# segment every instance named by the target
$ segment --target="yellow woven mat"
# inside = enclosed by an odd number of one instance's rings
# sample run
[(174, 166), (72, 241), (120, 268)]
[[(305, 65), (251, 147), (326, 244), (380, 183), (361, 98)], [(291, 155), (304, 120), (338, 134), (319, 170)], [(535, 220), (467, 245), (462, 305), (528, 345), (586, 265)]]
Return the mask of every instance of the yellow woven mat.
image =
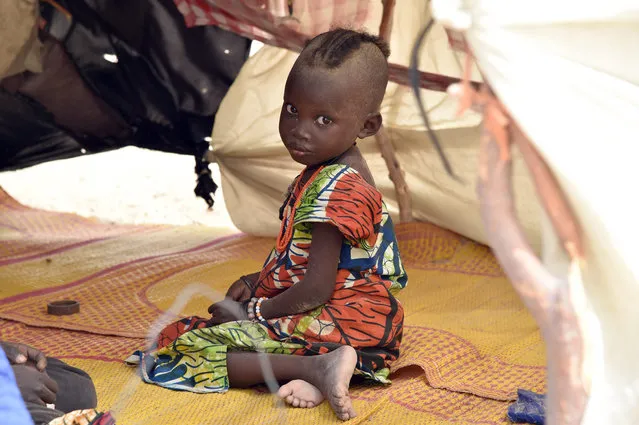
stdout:
[[(72, 215), (43, 212), (22, 207), (0, 190), (0, 319), (0, 338), (22, 341), (46, 350), (49, 355), (61, 357), (87, 370), (95, 380), (102, 409), (114, 408), (122, 424), (292, 423), (336, 423), (326, 404), (307, 411), (277, 408), (270, 396), (254, 390), (232, 391), (223, 395), (194, 395), (140, 384), (133, 371), (122, 365), (121, 360), (140, 346), (150, 327), (189, 283), (200, 283), (221, 293), (236, 276), (258, 270), (273, 240), (242, 235), (222, 236), (222, 232), (202, 227), (134, 226), (106, 225)], [(544, 348), (539, 332), (487, 248), (432, 225), (423, 223), (396, 226), (400, 248), (409, 273), (409, 285), (399, 296), (407, 312), (402, 354), (394, 366), (393, 384), (389, 387), (359, 387), (352, 390), (360, 416), (353, 423), (365, 420), (375, 423), (466, 424), (504, 424), (507, 401), (515, 398), (517, 387), (544, 392), (545, 372)], [(81, 314), (61, 318), (46, 315), (46, 302), (70, 297), (81, 302)], [(200, 295), (191, 299), (181, 313), (203, 315), (211, 301)], [(128, 382), (134, 383), (129, 395), (125, 390)]]

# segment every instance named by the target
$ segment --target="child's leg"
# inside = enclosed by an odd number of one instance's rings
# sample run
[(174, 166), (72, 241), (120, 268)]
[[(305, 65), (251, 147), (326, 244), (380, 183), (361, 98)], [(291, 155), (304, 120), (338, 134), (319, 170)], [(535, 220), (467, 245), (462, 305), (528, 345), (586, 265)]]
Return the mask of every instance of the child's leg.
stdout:
[[(355, 350), (349, 346), (344, 346), (330, 353), (316, 356), (305, 356), (270, 354), (267, 355), (275, 377), (278, 381), (303, 380), (316, 387), (330, 403), (337, 416), (344, 421), (356, 416), (348, 392), (349, 383), (355, 369), (357, 358)], [(256, 353), (234, 352), (229, 352), (227, 356), (227, 369), (231, 387), (244, 388), (264, 382), (262, 370)]]

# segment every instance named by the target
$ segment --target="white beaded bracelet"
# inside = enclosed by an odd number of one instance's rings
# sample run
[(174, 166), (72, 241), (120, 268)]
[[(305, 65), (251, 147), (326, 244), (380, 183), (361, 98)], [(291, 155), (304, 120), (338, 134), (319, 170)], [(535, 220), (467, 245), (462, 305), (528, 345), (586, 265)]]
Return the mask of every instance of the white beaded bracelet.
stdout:
[(255, 309), (255, 305), (257, 301), (257, 298), (252, 298), (249, 302), (247, 306), (247, 311), (248, 319), (251, 321), (256, 321)]
[(264, 322), (265, 320), (261, 313), (261, 308), (262, 302), (269, 299), (265, 297), (261, 297), (256, 301), (255, 306), (255, 315), (256, 319), (260, 322)]

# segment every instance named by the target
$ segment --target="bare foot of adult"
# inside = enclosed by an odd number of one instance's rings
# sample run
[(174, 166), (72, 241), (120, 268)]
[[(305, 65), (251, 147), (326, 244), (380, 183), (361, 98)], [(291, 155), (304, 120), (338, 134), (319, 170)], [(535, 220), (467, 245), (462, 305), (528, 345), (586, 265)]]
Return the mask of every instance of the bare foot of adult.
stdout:
[(280, 398), (286, 401), (291, 406), (303, 408), (312, 408), (320, 404), (324, 399), (324, 397), (318, 388), (308, 382), (301, 380), (293, 380), (281, 387), (277, 394)]
[(357, 361), (357, 355), (355, 350), (349, 346), (343, 346), (329, 353), (315, 357), (314, 360), (318, 363), (309, 377), (310, 383), (319, 389), (324, 396), (329, 402), (339, 419), (346, 421), (356, 416), (348, 391), (351, 378), (354, 372)]

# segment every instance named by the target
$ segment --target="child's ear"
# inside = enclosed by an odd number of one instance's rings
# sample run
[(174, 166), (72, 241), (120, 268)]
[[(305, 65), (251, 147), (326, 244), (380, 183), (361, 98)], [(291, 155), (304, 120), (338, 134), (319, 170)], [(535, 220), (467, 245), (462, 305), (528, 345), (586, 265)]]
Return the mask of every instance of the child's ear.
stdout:
[(362, 139), (368, 137), (375, 135), (379, 130), (382, 124), (382, 115), (378, 112), (368, 116), (362, 128), (358, 134), (358, 138)]

